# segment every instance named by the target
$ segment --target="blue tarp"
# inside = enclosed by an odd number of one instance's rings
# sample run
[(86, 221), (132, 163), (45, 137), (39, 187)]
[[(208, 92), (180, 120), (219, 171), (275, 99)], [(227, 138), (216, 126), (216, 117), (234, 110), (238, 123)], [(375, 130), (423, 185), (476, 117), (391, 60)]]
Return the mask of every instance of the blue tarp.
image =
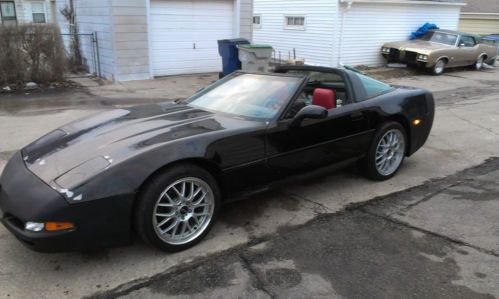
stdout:
[(495, 41), (499, 41), (499, 35), (497, 35), (493, 34), (495, 35), (490, 35), (482, 37), (483, 40)]
[(410, 39), (412, 40), (423, 37), (429, 30), (434, 29), (438, 29), (440, 28), (436, 25), (432, 23), (429, 23), (427, 22), (416, 31), (411, 33), (411, 35)]

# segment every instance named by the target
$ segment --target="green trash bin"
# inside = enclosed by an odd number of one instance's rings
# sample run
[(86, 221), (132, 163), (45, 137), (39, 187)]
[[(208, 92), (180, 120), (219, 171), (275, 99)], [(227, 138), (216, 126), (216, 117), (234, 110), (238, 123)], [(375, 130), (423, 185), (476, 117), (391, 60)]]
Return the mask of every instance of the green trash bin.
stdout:
[(257, 44), (249, 44), (247, 45), (238, 45), (239, 53), (239, 59), (241, 62), (243, 71), (252, 72), (268, 72), (271, 57), (272, 57), (273, 48), (269, 45)]

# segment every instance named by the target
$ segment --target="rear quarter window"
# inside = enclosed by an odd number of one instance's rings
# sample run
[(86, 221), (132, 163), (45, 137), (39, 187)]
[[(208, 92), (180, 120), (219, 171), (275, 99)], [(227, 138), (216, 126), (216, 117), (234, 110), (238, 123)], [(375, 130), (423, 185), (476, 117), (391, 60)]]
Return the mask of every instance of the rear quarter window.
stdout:
[(359, 73), (355, 73), (355, 74), (361, 83), (365, 90), (366, 96), (365, 100), (391, 91), (395, 88), (387, 84), (374, 79), (367, 76)]

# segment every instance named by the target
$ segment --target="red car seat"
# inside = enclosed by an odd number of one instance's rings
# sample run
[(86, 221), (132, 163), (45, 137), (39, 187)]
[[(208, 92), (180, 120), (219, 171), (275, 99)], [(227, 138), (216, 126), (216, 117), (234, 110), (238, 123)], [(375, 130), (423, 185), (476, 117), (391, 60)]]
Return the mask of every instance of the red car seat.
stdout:
[(329, 89), (317, 88), (314, 90), (312, 104), (324, 107), (326, 109), (332, 109), (336, 107), (336, 96), (334, 91)]

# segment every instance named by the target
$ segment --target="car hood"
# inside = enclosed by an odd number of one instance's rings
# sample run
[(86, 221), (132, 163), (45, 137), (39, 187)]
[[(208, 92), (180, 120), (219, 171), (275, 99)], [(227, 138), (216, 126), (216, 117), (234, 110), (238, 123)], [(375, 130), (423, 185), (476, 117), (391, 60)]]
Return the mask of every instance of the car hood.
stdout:
[(428, 55), (432, 51), (436, 50), (452, 48), (452, 46), (448, 45), (442, 44), (421, 40), (410, 40), (408, 41), (403, 41), (384, 43), (383, 47), (391, 48), (395, 48), (401, 50), (417, 52), (419, 53)]
[(124, 109), (116, 109), (97, 114), (68, 124), (44, 136), (22, 149), (23, 158), (29, 170), (51, 186), (65, 188), (72, 184), (136, 155), (156, 147), (179, 140), (202, 134), (207, 134), (249, 124), (251, 122), (222, 116), (218, 114), (180, 104), (170, 103), (160, 103)]

